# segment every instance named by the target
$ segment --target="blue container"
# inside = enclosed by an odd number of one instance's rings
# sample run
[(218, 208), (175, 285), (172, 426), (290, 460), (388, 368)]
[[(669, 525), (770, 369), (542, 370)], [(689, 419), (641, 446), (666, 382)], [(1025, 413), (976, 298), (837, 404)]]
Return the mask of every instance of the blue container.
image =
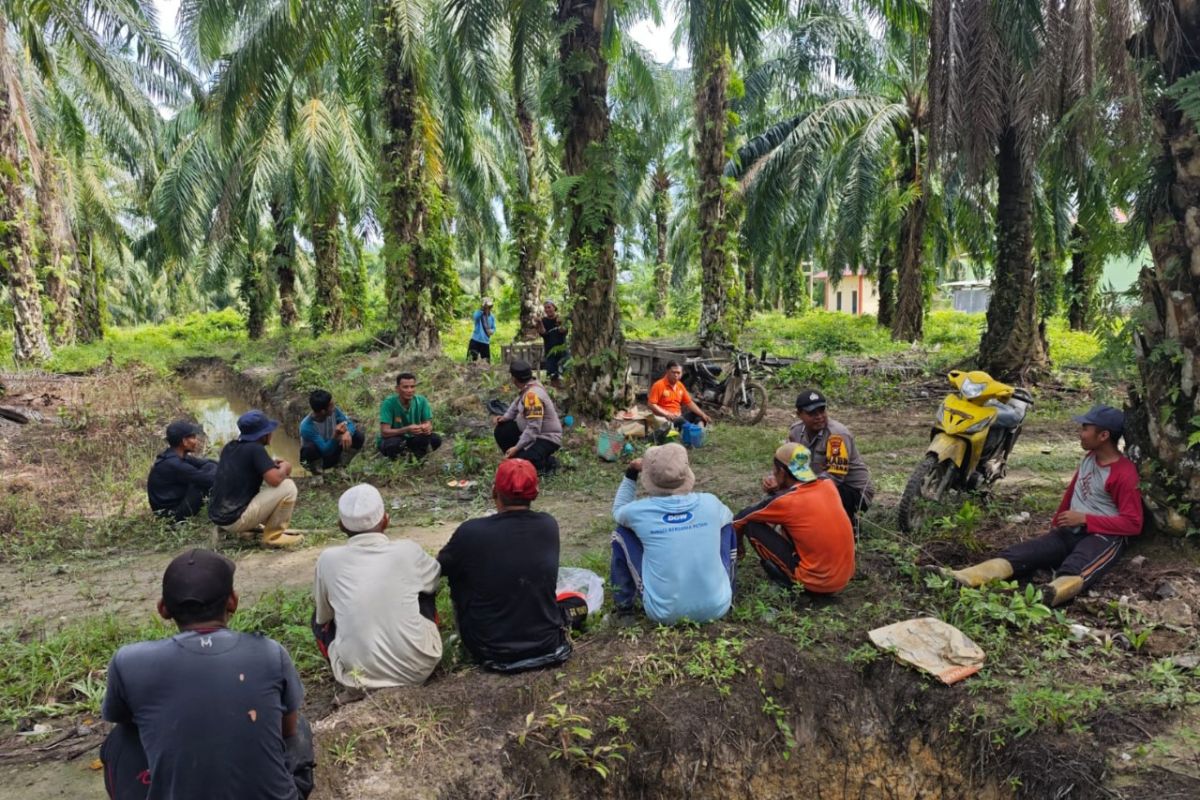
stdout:
[(702, 447), (704, 443), (705, 433), (705, 428), (697, 423), (684, 422), (681, 429), (681, 443), (686, 447)]

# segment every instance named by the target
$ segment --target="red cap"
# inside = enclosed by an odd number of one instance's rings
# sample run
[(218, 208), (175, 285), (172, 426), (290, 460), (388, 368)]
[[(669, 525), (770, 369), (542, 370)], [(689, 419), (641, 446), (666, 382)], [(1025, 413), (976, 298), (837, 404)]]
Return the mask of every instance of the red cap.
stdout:
[(496, 472), (494, 483), (494, 488), (497, 493), (509, 499), (531, 501), (538, 496), (538, 479), (536, 470), (532, 463), (523, 459), (511, 458), (501, 462)]

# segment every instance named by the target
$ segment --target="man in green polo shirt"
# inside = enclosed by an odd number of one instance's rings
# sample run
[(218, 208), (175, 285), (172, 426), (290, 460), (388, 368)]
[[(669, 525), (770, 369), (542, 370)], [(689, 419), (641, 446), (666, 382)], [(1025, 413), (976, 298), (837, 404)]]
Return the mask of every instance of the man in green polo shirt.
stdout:
[(431, 407), (425, 396), (416, 394), (416, 378), (412, 373), (404, 372), (397, 376), (395, 394), (389, 396), (383, 401), (380, 412), (380, 432), (377, 442), (379, 452), (391, 460), (405, 453), (420, 458), (441, 446), (441, 437), (433, 432)]

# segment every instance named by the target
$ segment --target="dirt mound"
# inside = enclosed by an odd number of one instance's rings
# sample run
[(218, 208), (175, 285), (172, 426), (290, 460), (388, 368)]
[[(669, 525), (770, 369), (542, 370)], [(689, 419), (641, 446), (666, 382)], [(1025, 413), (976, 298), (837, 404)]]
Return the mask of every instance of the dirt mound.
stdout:
[(882, 659), (860, 671), (801, 654), (789, 641), (773, 635), (750, 642), (708, 638), (694, 631), (661, 631), (602, 635), (586, 643), (563, 670), (514, 678), (477, 673), (453, 675), (422, 689), (384, 691), (344, 708), (316, 724), (321, 798), (395, 798), (398, 785), (412, 798), (510, 797), (605, 798), (685, 797), (694, 798), (896, 797), (1008, 797), (997, 781), (972, 773), (971, 739), (953, 735), (945, 723), (963, 693), (929, 686), (910, 672)]

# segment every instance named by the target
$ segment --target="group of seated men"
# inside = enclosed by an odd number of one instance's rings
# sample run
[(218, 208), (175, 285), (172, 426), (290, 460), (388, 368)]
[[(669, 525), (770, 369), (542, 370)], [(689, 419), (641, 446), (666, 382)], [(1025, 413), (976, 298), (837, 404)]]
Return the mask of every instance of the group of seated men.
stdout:
[[(577, 603), (557, 595), (560, 531), (553, 516), (532, 509), (540, 487), (533, 462), (513, 457), (502, 460), (491, 487), (496, 513), (462, 523), (434, 559), (413, 541), (388, 539), (389, 515), (379, 490), (368, 484), (357, 484), (339, 497), (339, 523), (348, 543), (323, 551), (314, 570), (312, 632), (337, 682), (359, 688), (421, 685), (443, 657), (434, 599), (441, 576), (447, 579), (457, 628), (466, 651), (485, 668), (505, 674), (563, 663), (573, 653), (569, 630), (582, 622)], [(196, 548), (174, 559), (164, 572), (159, 613), (180, 627), (175, 637), (121, 647), (110, 664), (102, 716), (116, 725), (101, 751), (109, 794), (118, 800), (170, 795), (173, 787), (186, 796), (304, 797), (312, 789), (312, 735), (299, 713), (304, 691), (287, 650), (268, 638), (230, 631), (227, 622), (238, 606), (233, 563), (217, 553)], [(612, 572), (618, 612), (631, 615), (639, 603), (651, 620), (668, 624), (684, 619), (702, 622), (723, 617), (732, 602), (738, 536), (749, 538), (773, 578), (820, 594), (840, 591), (854, 573), (854, 534), (831, 481), (813, 473), (807, 448), (791, 442), (774, 454), (777, 502), (755, 505), (735, 517), (714, 495), (696, 492), (686, 449), (676, 443), (651, 448), (629, 467), (613, 502)], [(796, 540), (794, 556), (779, 558), (779, 536)], [(639, 479), (646, 496), (637, 500)]]
[[(290, 462), (271, 456), (267, 449), (279, 423), (258, 410), (251, 410), (237, 419), (239, 436), (221, 449), (219, 462), (201, 456), (203, 429), (186, 419), (171, 423), (166, 429), (167, 448), (158, 455), (146, 482), (150, 508), (159, 515), (179, 522), (197, 514), (207, 498), (210, 520), (224, 531), (250, 537), (259, 532), (262, 544), (272, 547), (290, 547), (304, 540), (302, 535), (287, 532), (297, 495)], [(518, 395), (502, 414), (494, 415), (495, 441), (506, 459), (523, 459), (533, 464), (540, 475), (556, 468), (555, 453), (561, 446), (563, 428), (552, 399), (527, 363), (516, 361), (509, 368)], [(442, 437), (434, 431), (432, 409), (427, 397), (416, 393), (416, 376), (404, 371), (396, 377), (395, 391), (381, 403), (377, 447), (382, 456), (393, 459), (403, 456), (422, 458), (442, 445)], [(310, 413), (300, 422), (300, 463), (313, 474), (349, 463), (364, 447), (365, 435), (335, 402), (331, 393), (320, 388), (309, 395)]]
[[(458, 631), (467, 652), (486, 669), (508, 673), (563, 663), (573, 652), (569, 630), (581, 620), (556, 593), (560, 543), (557, 520), (531, 508), (540, 491), (536, 466), (512, 445), (496, 472), (492, 490), (496, 513), (461, 524), (435, 559), (412, 541), (387, 538), (388, 514), (379, 490), (364, 483), (339, 497), (339, 524), (349, 542), (321, 553), (315, 570), (312, 630), (337, 682), (353, 687), (414, 686), (426, 681), (443, 656), (434, 598), (442, 575), (447, 578)], [(180, 633), (167, 640), (123, 646), (110, 665), (102, 716), (116, 725), (102, 749), (106, 783), (113, 798), (160, 796), (159, 787), (173, 787), (186, 796), (243, 796), (250, 785), (259, 796), (301, 798), (311, 789), (312, 736), (298, 712), (304, 692), (286, 649), (267, 638), (231, 632), (226, 625), (238, 606), (231, 561), (210, 551), (193, 550), (173, 560), (164, 574), (159, 613), (178, 624)], [(870, 501), (870, 481), (851, 480), (860, 457), (846, 429), (826, 417), (822, 394), (809, 389), (796, 401), (800, 421), (773, 456), (763, 499), (735, 514), (713, 494), (697, 492), (687, 450), (675, 443), (652, 448), (629, 465), (614, 497), (610, 576), (618, 617), (644, 612), (655, 623), (716, 620), (728, 613), (736, 588), (736, 567), (748, 541), (770, 579), (808, 594), (827, 595), (842, 591), (855, 573), (855, 536), (850, 514)], [(1048, 568), (1057, 573), (1043, 594), (1050, 605), (1065, 604), (1108, 572), (1143, 521), (1136, 467), (1117, 449), (1125, 418), (1115, 409), (1100, 405), (1077, 419), (1084, 457), (1065, 493), (1049, 532), (977, 565), (946, 573), (967, 587)], [(532, 409), (534, 421), (546, 418), (546, 397), (524, 399), (532, 379), (519, 367), (512, 376), (522, 391), (506, 423)], [(162, 461), (188, 460), (195, 432), (173, 425)], [(271, 421), (250, 419), (243, 430), (243, 444), (266, 444)], [(238, 448), (236, 458), (266, 469), (253, 448)], [(197, 460), (195, 470), (211, 471), (211, 465)], [(231, 524), (248, 524), (247, 510)]]

